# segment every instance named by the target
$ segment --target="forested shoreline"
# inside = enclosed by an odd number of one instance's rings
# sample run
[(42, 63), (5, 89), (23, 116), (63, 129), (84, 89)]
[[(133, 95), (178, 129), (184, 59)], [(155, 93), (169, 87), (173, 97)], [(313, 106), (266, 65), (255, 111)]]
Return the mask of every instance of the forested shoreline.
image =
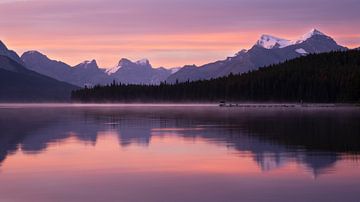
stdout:
[(348, 103), (358, 103), (360, 100), (360, 50), (350, 50), (318, 54), (312, 54), (282, 63), (261, 68), (259, 70), (253, 71), (239, 75), (231, 75), (224, 77), (208, 80), (170, 84), (164, 82), (159, 85), (139, 85), (114, 83), (104, 86), (95, 86), (92, 88), (85, 88), (78, 90), (72, 92), (72, 100), (80, 102), (218, 102), (222, 100), (234, 102), (297, 102)]

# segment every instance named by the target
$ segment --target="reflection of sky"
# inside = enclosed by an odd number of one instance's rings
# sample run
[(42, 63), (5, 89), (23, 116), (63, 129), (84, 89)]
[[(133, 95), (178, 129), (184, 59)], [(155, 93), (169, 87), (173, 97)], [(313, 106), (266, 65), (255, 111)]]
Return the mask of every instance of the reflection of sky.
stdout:
[[(225, 111), (216, 107), (138, 107), (84, 108), (79, 107), (63, 108), (0, 108), (0, 201), (17, 201), (36, 202), (60, 200), (65, 201), (207, 201), (298, 201), (342, 201), (346, 195), (347, 202), (357, 198), (360, 179), (358, 156), (350, 153), (360, 150), (358, 146), (350, 143), (354, 134), (359, 134), (359, 114), (356, 109), (345, 110), (313, 111), (254, 110), (248, 111)], [(313, 134), (317, 134), (311, 139), (311, 144), (307, 144), (308, 138), (295, 139), (299, 135)], [(345, 140), (333, 145), (333, 136), (340, 135)], [(275, 132), (285, 135), (277, 138), (266, 138)], [(327, 147), (323, 148), (321, 142), (326, 142), (328, 146), (333, 146), (334, 151)], [(289, 135), (294, 138), (294, 142), (285, 141)], [(304, 144), (308, 148), (296, 146)]]
[[(283, 168), (293, 163), (302, 165), (315, 176), (325, 173), (328, 169), (333, 167), (336, 161), (340, 160), (341, 156), (334, 152), (322, 153), (311, 153), (299, 148), (264, 140), (252, 134), (236, 130), (236, 125), (219, 124), (199, 125), (189, 122), (184, 117), (176, 120), (163, 118), (161, 119), (148, 117), (144, 118), (136, 117), (110, 117), (111, 122), (104, 116), (99, 116), (100, 120), (91, 116), (86, 121), (74, 119), (70, 121), (66, 120), (51, 122), (47, 125), (36, 130), (23, 137), (20, 142), (14, 142), (14, 144), (19, 144), (19, 147), (15, 146), (10, 147), (13, 153), (18, 148), (27, 154), (41, 154), (48, 149), (49, 145), (60, 145), (69, 138), (92, 146), (98, 147), (99, 143), (98, 139), (110, 136), (119, 138), (118, 140), (106, 142), (112, 145), (116, 143), (117, 147), (131, 150), (138, 148), (137, 154), (144, 155), (138, 146), (153, 148), (154, 139), (158, 139), (162, 141), (163, 145), (155, 150), (159, 153), (162, 153), (176, 164), (182, 164), (186, 161), (198, 161), (207, 156), (208, 163), (214, 163), (210, 160), (215, 156), (225, 154), (218, 154), (218, 149), (214, 149), (206, 143), (210, 143), (210, 145), (218, 145), (222, 151), (228, 154), (225, 159), (240, 158), (244, 156), (252, 158), (252, 166), (255, 162), (259, 169), (249, 168), (244, 164), (240, 167), (235, 165), (230, 167), (235, 170), (230, 169), (225, 162), (214, 162), (216, 172), (237, 172), (241, 170), (246, 172), (250, 172), (255, 170), (266, 171), (270, 171)], [(153, 157), (149, 156), (149, 160), (131, 153), (132, 157), (141, 159), (145, 161), (153, 161)], [(155, 162), (156, 166), (161, 162), (168, 162), (169, 160), (156, 157), (159, 162)], [(179, 165), (167, 167), (179, 171), (178, 169), (185, 170)], [(190, 146), (195, 146), (195, 150), (190, 149)], [(189, 162), (185, 164), (193, 165), (194, 163)], [(5, 151), (8, 146), (4, 145)], [(194, 158), (189, 157), (195, 154)], [(159, 172), (164, 168), (160, 167)], [(178, 159), (182, 159), (181, 161), (177, 162)], [(202, 168), (210, 167), (208, 165)], [(148, 169), (146, 166), (142, 169)], [(197, 168), (199, 173), (201, 169)], [(191, 166), (187, 168), (191, 170)]]
[(249, 201), (280, 201), (297, 201), (292, 200), (294, 196), (306, 201), (340, 200), (346, 194), (347, 199), (353, 199), (357, 197), (357, 190), (360, 178), (358, 170), (358, 164), (352, 161), (344, 160), (338, 161), (335, 174), (323, 176), (315, 181), (303, 168), (291, 160), (280, 168), (263, 173), (250, 154), (239, 156), (231, 152), (225, 147), (210, 143), (202, 138), (182, 138), (173, 134), (152, 137), (149, 146), (134, 144), (120, 149), (117, 138), (119, 134), (112, 132), (103, 132), (98, 134), (98, 138), (95, 145), (87, 144), (74, 137), (69, 138), (49, 144), (47, 149), (38, 154), (29, 154), (19, 151), (9, 156), (1, 167), (0, 180), (0, 199), (11, 199), (16, 198), (20, 201), (51, 201), (55, 199), (61, 199), (67, 201), (115, 201), (119, 200), (132, 201), (221, 201), (225, 198), (229, 201), (238, 201), (245, 198)]
[(131, 59), (149, 58), (155, 66), (180, 66), (186, 64), (200, 64), (224, 58), (244, 48), (249, 48), (263, 32), (293, 39), (315, 27), (334, 37), (339, 43), (352, 47), (360, 45), (360, 38), (359, 15), (360, 6), (357, 0), (330, 1), (326, 0), (304, 0), (300, 1), (290, 0), (185, 0), (73, 0), (36, 0), (18, 1), (4, 0), (0, 6), (0, 25), (2, 29), (0, 35), (0, 39), (20, 53), (29, 49), (36, 49), (44, 52), (55, 59), (62, 60), (73, 65), (86, 59), (98, 59), (101, 66), (108, 67), (115, 65), (121, 57), (127, 57)]

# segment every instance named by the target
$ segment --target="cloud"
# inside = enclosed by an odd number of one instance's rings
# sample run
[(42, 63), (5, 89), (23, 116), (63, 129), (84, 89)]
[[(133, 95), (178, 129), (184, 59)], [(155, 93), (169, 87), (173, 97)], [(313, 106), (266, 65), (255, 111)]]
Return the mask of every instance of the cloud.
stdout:
[(6, 3), (10, 3), (21, 2), (28, 1), (26, 0), (0, 0), (0, 4)]
[[(268, 33), (291, 38), (296, 37), (314, 27), (318, 28), (340, 40), (345, 45), (353, 45), (357, 40), (355, 34), (360, 33), (359, 21), (360, 17), (360, 5), (357, 0), (330, 1), (326, 0), (195, 0), (54, 0), (4, 1), (0, 2), (13, 2), (0, 5), (0, 37), (4, 38), (19, 51), (27, 49), (39, 49), (51, 52), (60, 59), (65, 58), (71, 63), (75, 63), (84, 58), (85, 52), (94, 52), (88, 56), (98, 56), (104, 66), (108, 66), (116, 62), (117, 58), (111, 60), (99, 53), (103, 51), (110, 55), (137, 57), (139, 58), (152, 56), (155, 64), (168, 66), (186, 64), (200, 63), (205, 60), (213, 60), (225, 58), (229, 52), (251, 47), (261, 33)], [(188, 56), (189, 60), (184, 57), (177, 58), (176, 54), (163, 54), (157, 58), (155, 50), (179, 49), (180, 43), (182, 50), (189, 50), (188, 54), (181, 53)], [(76, 44), (77, 54), (57, 51), (67, 49), (71, 52)], [(62, 47), (56, 48), (50, 41), (54, 41)], [(214, 49), (220, 53), (214, 56)], [(83, 48), (84, 55), (78, 48)], [(194, 60), (199, 54), (201, 58)], [(230, 37), (224, 37), (227, 33)], [(177, 61), (172, 63), (168, 61)]]

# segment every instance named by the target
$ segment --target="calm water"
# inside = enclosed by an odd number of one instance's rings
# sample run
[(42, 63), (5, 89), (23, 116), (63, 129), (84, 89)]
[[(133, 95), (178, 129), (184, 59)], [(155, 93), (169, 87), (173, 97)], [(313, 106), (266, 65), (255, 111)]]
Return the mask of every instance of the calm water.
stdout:
[(214, 106), (135, 106), (57, 106), (53, 105), (44, 107), (13, 105), (0, 105), (0, 202), (14, 201), (29, 202), (57, 201), (76, 202), (81, 201), (188, 202), (287, 201), (340, 201), (360, 202), (360, 109), (352, 108), (307, 108), (249, 109), (221, 108)]

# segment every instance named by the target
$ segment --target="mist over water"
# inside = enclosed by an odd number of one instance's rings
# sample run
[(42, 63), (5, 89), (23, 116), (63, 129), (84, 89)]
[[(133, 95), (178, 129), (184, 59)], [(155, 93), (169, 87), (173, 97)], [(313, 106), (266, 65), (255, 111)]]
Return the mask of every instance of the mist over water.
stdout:
[(0, 201), (80, 201), (273, 201), (357, 201), (360, 184), (360, 164), (359, 160), (360, 142), (360, 109), (349, 107), (324, 108), (221, 108), (215, 105), (155, 105), (80, 105), (54, 104), (42, 105), (0, 104)]

